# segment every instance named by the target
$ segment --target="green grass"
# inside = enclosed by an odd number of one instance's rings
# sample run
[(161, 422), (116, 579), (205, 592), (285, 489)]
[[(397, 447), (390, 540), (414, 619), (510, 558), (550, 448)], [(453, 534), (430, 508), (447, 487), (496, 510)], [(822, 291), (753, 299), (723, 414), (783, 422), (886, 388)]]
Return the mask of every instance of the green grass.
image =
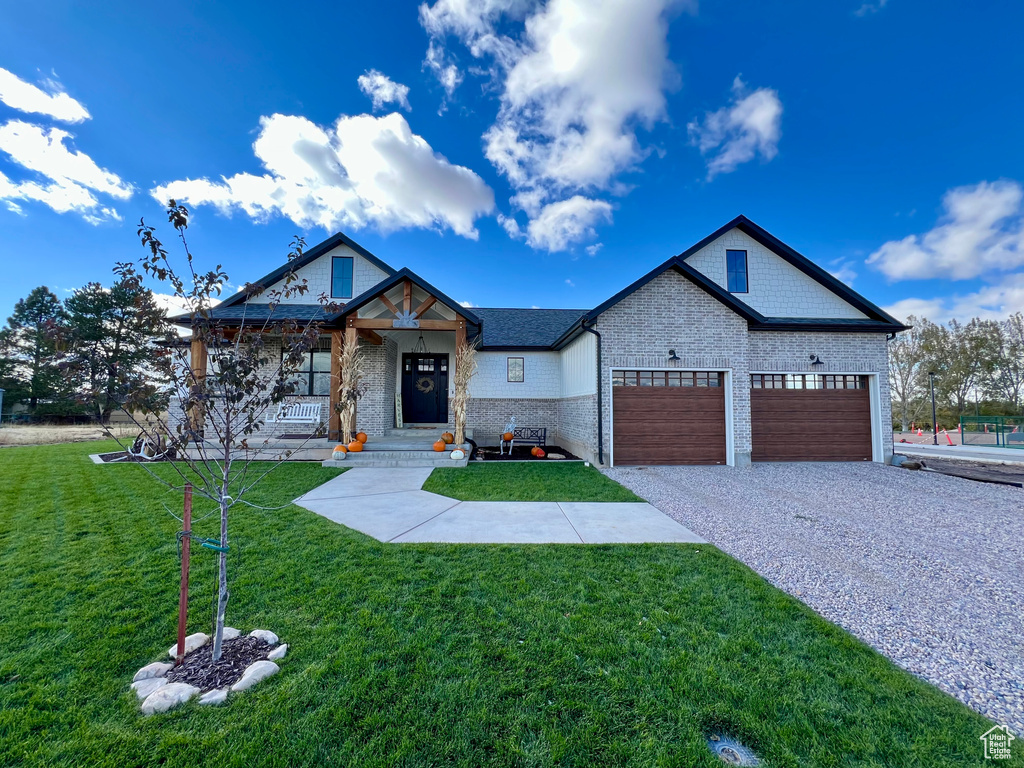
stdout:
[[(939, 691), (917, 680), (711, 546), (536, 546), (384, 545), (292, 505), (279, 510), (241, 509), (233, 518), (230, 624), (273, 629), (292, 646), (280, 674), (218, 708), (184, 707), (161, 716), (143, 718), (127, 685), (135, 669), (163, 655), (174, 640), (177, 599), (176, 521), (164, 509), (181, 503), (134, 466), (94, 466), (87, 457), (97, 443), (0, 450), (0, 765), (39, 766), (580, 766), (717, 766), (702, 740), (707, 729), (724, 728), (758, 749), (768, 766), (982, 766), (980, 736), (989, 723)], [(256, 500), (266, 506), (279, 506), (334, 474), (315, 465), (291, 464), (271, 474)], [(194, 553), (190, 631), (207, 631), (211, 613), (214, 556), (200, 549)], [(212, 517), (198, 531), (212, 535)]]
[(424, 490), (466, 501), (557, 501), (634, 502), (642, 501), (629, 490), (606, 477), (593, 467), (574, 462), (569, 463), (521, 462), (506, 463), (490, 462), (478, 462), (461, 469), (434, 469), (424, 486)]

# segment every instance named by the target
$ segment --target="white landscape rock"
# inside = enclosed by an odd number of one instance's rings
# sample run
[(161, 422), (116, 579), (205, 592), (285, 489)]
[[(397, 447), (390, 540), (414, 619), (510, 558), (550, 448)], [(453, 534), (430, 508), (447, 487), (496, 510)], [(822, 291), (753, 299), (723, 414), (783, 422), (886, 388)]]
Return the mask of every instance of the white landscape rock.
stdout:
[(139, 680), (131, 684), (131, 687), (135, 692), (139, 700), (144, 700), (157, 690), (162, 687), (168, 684), (167, 680), (162, 677), (152, 677)]
[(164, 712), (178, 705), (186, 702), (200, 692), (200, 688), (183, 683), (169, 683), (159, 688), (145, 699), (141, 707), (143, 714), (148, 715)]
[[(186, 636), (184, 645), (186, 654), (204, 645), (211, 639), (207, 634), (201, 632)], [(171, 658), (177, 656), (177, 642), (169, 648), (168, 654)]]
[(276, 661), (285, 657), (288, 649), (288, 644), (282, 644), (273, 650), (268, 654), (267, 659), (271, 661)]
[(277, 635), (269, 630), (256, 629), (249, 633), (249, 636), (262, 640), (270, 645), (274, 645), (278, 643), (279, 639)]
[(242, 634), (240, 629), (225, 626), (223, 630), (222, 640), (226, 641), (231, 640), (237, 638)]
[(225, 687), (207, 692), (200, 697), (198, 703), (201, 705), (219, 705), (224, 703), (227, 699), (229, 690)]
[(242, 676), (235, 684), (231, 686), (231, 690), (237, 692), (246, 690), (261, 681), (277, 673), (280, 668), (276, 663), (266, 660), (259, 660), (248, 666)]
[(170, 663), (154, 662), (141, 668), (133, 677), (133, 682), (153, 678), (163, 677), (174, 666)]

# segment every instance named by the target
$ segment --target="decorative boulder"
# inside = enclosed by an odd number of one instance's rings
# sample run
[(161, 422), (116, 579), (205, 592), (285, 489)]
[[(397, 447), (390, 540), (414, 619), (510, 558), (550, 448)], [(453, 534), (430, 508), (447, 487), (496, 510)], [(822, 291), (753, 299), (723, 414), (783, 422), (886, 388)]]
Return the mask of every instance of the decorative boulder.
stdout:
[(141, 668), (133, 677), (133, 682), (154, 678), (163, 677), (173, 666), (174, 664), (158, 662), (154, 662)]
[(277, 673), (280, 668), (276, 663), (266, 660), (261, 660), (255, 662), (247, 667), (241, 678), (235, 684), (231, 686), (231, 690), (237, 692), (246, 690), (261, 681)]
[(278, 635), (268, 630), (256, 629), (249, 633), (249, 637), (254, 637), (263, 641), (270, 645), (276, 645), (279, 641)]
[(141, 707), (143, 714), (148, 715), (164, 712), (178, 705), (186, 702), (200, 692), (200, 688), (183, 683), (169, 683), (159, 688), (145, 699)]
[(139, 700), (145, 700), (153, 693), (162, 687), (168, 684), (167, 680), (162, 677), (153, 677), (140, 680), (132, 683), (131, 687), (135, 692)]
[(553, 460), (563, 460), (566, 458), (565, 455), (557, 453), (548, 453), (546, 458)]
[(201, 705), (219, 705), (224, 703), (228, 696), (229, 688), (222, 688), (209, 691), (201, 696), (198, 702)]
[(271, 661), (276, 661), (284, 658), (288, 649), (288, 644), (282, 644), (273, 650), (268, 654), (267, 659)]
[(231, 627), (224, 627), (222, 637), (223, 641), (233, 640), (241, 635), (241, 631), (239, 629)]
[[(202, 632), (189, 635), (185, 638), (184, 651), (186, 654), (206, 644), (211, 638)], [(177, 655), (177, 642), (169, 648), (168, 655), (173, 658)]]
[(460, 460), (465, 458), (465, 452), (461, 449), (455, 449), (450, 453), (450, 458), (454, 460)]

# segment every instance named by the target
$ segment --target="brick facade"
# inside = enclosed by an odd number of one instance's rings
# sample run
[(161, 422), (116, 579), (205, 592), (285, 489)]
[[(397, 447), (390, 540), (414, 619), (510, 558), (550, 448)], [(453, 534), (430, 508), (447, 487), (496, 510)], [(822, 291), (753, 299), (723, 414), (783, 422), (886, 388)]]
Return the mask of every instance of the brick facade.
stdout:
[(467, 426), (473, 430), (473, 439), (481, 446), (498, 445), (499, 437), (510, 416), (515, 414), (518, 427), (542, 427), (547, 429), (547, 440), (549, 444), (558, 444), (559, 436), (559, 399), (546, 399), (471, 398), (468, 405)]
[(598, 460), (596, 449), (597, 443), (597, 395), (593, 394), (574, 397), (561, 398), (557, 401), (558, 415), (558, 444), (575, 455), (596, 464)]

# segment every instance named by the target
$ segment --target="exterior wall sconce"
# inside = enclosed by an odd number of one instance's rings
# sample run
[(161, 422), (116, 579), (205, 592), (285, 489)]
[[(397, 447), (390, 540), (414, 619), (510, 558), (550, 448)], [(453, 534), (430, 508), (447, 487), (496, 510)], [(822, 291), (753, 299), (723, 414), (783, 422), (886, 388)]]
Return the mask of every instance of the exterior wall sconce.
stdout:
[(681, 359), (677, 355), (674, 349), (668, 349), (669, 355), (668, 360), (672, 362), (677, 362)]
[(826, 364), (820, 359), (818, 355), (814, 354), (810, 355), (811, 366), (822, 366)]

